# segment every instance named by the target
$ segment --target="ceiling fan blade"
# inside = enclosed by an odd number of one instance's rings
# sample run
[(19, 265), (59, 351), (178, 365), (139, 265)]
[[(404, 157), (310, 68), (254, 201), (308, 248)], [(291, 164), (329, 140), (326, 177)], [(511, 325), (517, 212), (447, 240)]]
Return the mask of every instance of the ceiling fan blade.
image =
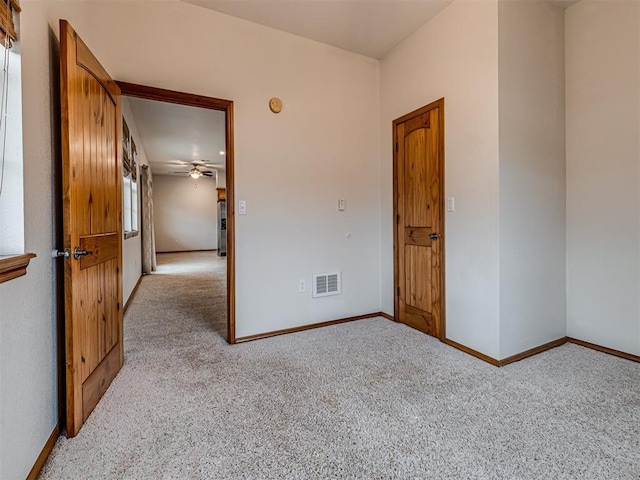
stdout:
[(213, 176), (213, 172), (207, 171), (203, 171), (200, 173), (204, 176), (211, 177)]
[(200, 167), (213, 168), (224, 168), (225, 164), (217, 164), (214, 162), (203, 160), (199, 160), (201, 161), (196, 161), (192, 164), (196, 164)]
[(182, 171), (180, 172), (172, 172), (175, 174), (189, 174), (189, 172)]

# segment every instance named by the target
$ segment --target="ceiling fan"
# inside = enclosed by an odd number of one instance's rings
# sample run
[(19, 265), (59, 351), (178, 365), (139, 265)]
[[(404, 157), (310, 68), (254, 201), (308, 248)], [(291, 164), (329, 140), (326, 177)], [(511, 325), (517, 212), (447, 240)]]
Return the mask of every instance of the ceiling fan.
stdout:
[[(219, 166), (206, 164), (205, 162), (201, 161), (195, 161), (191, 163), (192, 168), (187, 171), (172, 172), (175, 174), (187, 174), (195, 179), (199, 178), (203, 176), (210, 177), (214, 176), (214, 172), (210, 170), (202, 170), (199, 168), (219, 168)], [(183, 162), (185, 167), (189, 165), (187, 162)]]

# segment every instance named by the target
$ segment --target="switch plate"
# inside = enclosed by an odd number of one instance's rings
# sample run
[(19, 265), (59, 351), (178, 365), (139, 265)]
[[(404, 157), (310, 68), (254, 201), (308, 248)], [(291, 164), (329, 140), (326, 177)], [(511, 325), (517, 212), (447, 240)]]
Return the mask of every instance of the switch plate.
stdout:
[(453, 197), (448, 197), (447, 202), (447, 211), (451, 212), (455, 211), (455, 198)]
[(239, 201), (238, 210), (238, 214), (241, 215), (246, 215), (247, 212), (246, 207), (246, 201), (241, 200)]
[(345, 199), (338, 199), (338, 210), (340, 211), (344, 211), (346, 208), (346, 203)]
[(306, 289), (306, 284), (305, 279), (299, 279), (298, 282), (298, 293), (305, 293)]

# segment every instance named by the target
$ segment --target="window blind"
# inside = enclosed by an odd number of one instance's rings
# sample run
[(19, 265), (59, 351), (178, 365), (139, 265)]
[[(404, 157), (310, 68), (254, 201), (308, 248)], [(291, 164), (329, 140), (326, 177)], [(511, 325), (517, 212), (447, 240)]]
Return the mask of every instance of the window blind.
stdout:
[(15, 29), (14, 14), (18, 14), (21, 10), (19, 5), (18, 0), (0, 0), (0, 42), (5, 45), (12, 46), (12, 42), (17, 40), (18, 36)]

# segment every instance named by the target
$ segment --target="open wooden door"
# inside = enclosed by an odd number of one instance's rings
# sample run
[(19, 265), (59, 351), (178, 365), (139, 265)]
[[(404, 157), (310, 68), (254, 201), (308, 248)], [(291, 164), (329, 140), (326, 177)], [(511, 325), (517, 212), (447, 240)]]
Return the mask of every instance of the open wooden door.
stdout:
[(64, 243), (70, 257), (65, 261), (65, 318), (67, 433), (69, 437), (75, 436), (120, 369), (123, 362), (122, 262), (122, 183), (121, 168), (122, 130), (120, 90), (66, 20), (60, 20), (61, 60), (61, 79)]
[(394, 192), (395, 228), (394, 254), (396, 295), (395, 308), (396, 320), (443, 340), (445, 335), (444, 314), (444, 206), (443, 201), (444, 179), (444, 98), (393, 121), (394, 135)]

